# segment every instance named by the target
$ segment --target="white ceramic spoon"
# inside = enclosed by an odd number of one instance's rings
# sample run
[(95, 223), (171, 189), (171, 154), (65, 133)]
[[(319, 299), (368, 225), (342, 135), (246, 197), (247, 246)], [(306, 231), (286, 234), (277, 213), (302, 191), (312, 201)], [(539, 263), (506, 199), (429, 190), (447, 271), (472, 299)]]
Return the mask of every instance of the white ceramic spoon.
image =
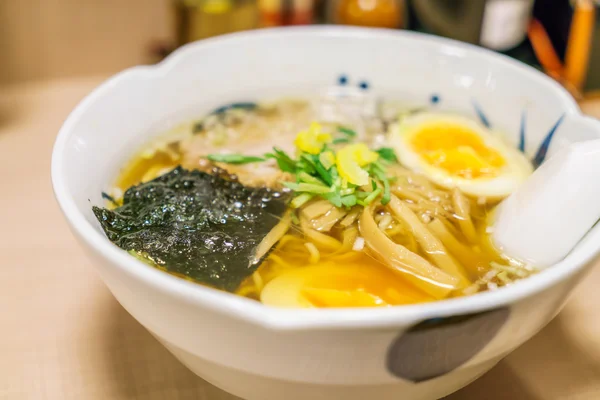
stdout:
[(509, 256), (542, 268), (552, 265), (562, 260), (600, 218), (600, 140), (592, 140), (572, 144), (560, 150), (537, 169), (529, 179), (510, 196), (501, 203), (497, 210), (493, 227), (492, 237), (497, 247)]

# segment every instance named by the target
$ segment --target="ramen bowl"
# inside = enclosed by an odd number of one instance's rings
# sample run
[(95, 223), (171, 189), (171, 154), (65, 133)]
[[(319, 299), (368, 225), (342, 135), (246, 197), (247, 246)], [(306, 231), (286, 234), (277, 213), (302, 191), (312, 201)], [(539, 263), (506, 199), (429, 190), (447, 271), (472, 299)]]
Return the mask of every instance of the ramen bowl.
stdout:
[(103, 280), (122, 306), (193, 372), (221, 389), (248, 400), (311, 399), (436, 399), (454, 392), (488, 371), (499, 361), (542, 329), (560, 310), (571, 291), (588, 270), (600, 248), (600, 227), (594, 227), (563, 261), (511, 286), (471, 296), (423, 304), (385, 308), (337, 309), (279, 309), (180, 279), (148, 266), (113, 245), (103, 233), (90, 208), (103, 203), (101, 194), (114, 180), (121, 166), (141, 145), (160, 132), (224, 104), (276, 96), (303, 95), (327, 88), (362, 90), (374, 96), (401, 99), (420, 106), (465, 113), (505, 133), (508, 141), (538, 163), (568, 143), (600, 137), (600, 123), (582, 115), (573, 99), (555, 81), (516, 61), (470, 45), (413, 33), (358, 28), (314, 27), (256, 31), (216, 38), (185, 46), (159, 65), (130, 68), (104, 83), (78, 105), (62, 127), (55, 145), (52, 164), (52, 179), (57, 200), (77, 239), (87, 251)]

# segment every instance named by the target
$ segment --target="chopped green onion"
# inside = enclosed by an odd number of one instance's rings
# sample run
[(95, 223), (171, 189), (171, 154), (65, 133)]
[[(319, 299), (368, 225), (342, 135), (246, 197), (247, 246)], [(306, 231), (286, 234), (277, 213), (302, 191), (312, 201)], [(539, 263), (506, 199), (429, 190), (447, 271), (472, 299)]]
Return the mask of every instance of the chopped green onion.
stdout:
[(329, 193), (331, 192), (331, 188), (323, 185), (317, 185), (306, 183), (300, 183), (299, 186), (299, 191), (313, 193)]
[(355, 206), (357, 202), (357, 198), (356, 195), (352, 194), (353, 195), (342, 196), (341, 198), (341, 202), (344, 206), (349, 207)]
[(357, 191), (355, 194), (359, 200), (363, 200), (371, 194), (373, 192)]
[(305, 172), (301, 171), (297, 175), (298, 180), (302, 182), (325, 186), (323, 182), (317, 178), (314, 177)]
[(342, 200), (340, 194), (336, 192), (332, 192), (327, 194), (323, 194), (320, 196), (331, 202), (334, 206), (338, 207), (342, 207)]
[[(326, 145), (321, 148), (320, 154), (315, 155), (304, 152), (299, 153), (298, 158), (294, 158), (282, 150), (274, 147), (272, 152), (265, 154), (264, 157), (246, 156), (239, 154), (208, 155), (208, 160), (233, 164), (243, 164), (274, 159), (281, 171), (293, 174), (297, 182), (283, 182), (284, 186), (295, 192), (295, 196), (291, 203), (291, 207), (299, 208), (317, 195), (327, 200), (336, 207), (352, 207), (357, 204), (367, 206), (381, 195), (381, 203), (385, 205), (390, 201), (391, 195), (390, 183), (397, 178), (387, 176), (387, 164), (398, 161), (393, 148), (385, 147), (378, 149), (379, 160), (369, 164), (364, 169), (369, 173), (371, 184), (363, 188), (350, 183), (341, 177), (336, 165), (336, 152)], [(333, 143), (347, 143), (357, 136), (357, 131), (341, 126), (337, 130), (345, 136), (334, 139)]]
[(381, 193), (382, 192), (381, 188), (377, 188), (377, 189), (370, 193), (363, 201), (364, 204), (367, 205), (371, 204)]
[(300, 221), (296, 213), (297, 212), (292, 212), (291, 215), (291, 219), (293, 224), (297, 225), (300, 224)]
[(300, 159), (297, 164), (300, 170), (301, 169), (310, 174), (314, 174), (316, 171), (315, 161), (313, 159), (311, 155), (307, 154), (301, 154)]
[(313, 175), (317, 172), (314, 166), (303, 159), (299, 159), (297, 166), (299, 171), (304, 171), (309, 174)]
[(239, 154), (211, 154), (207, 156), (208, 160), (215, 162), (221, 162), (231, 164), (245, 164), (249, 163), (262, 162), (266, 160), (266, 159), (262, 157), (252, 156), (247, 156)]
[(345, 189), (349, 188), (349, 184), (346, 178), (342, 178), (340, 187), (343, 189)]
[(315, 165), (315, 160), (312, 155), (304, 153), (301, 155), (301, 159), (305, 160), (308, 164), (314, 167)]
[(391, 194), (389, 181), (386, 177), (383, 181), (384, 188), (382, 197), (381, 202), (382, 205), (386, 205), (390, 202), (391, 198)]
[(388, 162), (394, 163), (398, 163), (398, 159), (394, 150), (394, 149), (387, 147), (382, 147), (376, 151), (382, 159)]
[(378, 172), (380, 174), (385, 174), (386, 171), (384, 166), (379, 162), (374, 162), (370, 164), (373, 171), (373, 174), (377, 176)]
[(381, 202), (384, 205), (388, 204), (391, 198), (390, 184), (385, 172), (385, 169), (380, 163), (376, 162), (371, 164), (371, 171), (374, 176), (381, 181), (384, 186), (383, 194)]
[(314, 195), (309, 193), (304, 193), (295, 197), (291, 202), (291, 206), (294, 208), (299, 208), (314, 197)]
[(337, 179), (336, 177), (333, 183), (333, 187), (334, 186), (338, 188), (341, 188), (342, 184), (342, 177), (341, 179), (338, 175)]
[(335, 166), (331, 168), (330, 171), (329, 170), (332, 179), (332, 183), (339, 178), (339, 173), (336, 167)]
[(279, 167), (283, 172), (294, 173), (297, 168), (296, 162), (288, 155), (284, 151), (274, 147), (273, 149), (273, 153), (269, 153), (265, 154), (265, 158), (270, 158), (275, 159)]
[(299, 186), (299, 183), (287, 182), (281, 182), (282, 185), (292, 190), (298, 190)]
[(315, 169), (317, 173), (321, 178), (327, 185), (331, 185), (332, 184), (332, 180), (331, 173), (327, 171), (327, 169), (322, 165), (323, 164), (319, 161), (315, 163)]
[(288, 188), (298, 192), (302, 192), (318, 194), (325, 194), (331, 192), (331, 188), (327, 187), (323, 185), (318, 185), (307, 183), (301, 183), (283, 182), (283, 185)]
[(339, 128), (338, 126), (338, 131), (343, 134), (348, 136), (349, 137), (356, 137), (357, 135), (357, 133), (353, 130), (349, 128), (341, 126)]
[(332, 141), (332, 144), (345, 144), (350, 142), (351, 141), (347, 138), (337, 138)]

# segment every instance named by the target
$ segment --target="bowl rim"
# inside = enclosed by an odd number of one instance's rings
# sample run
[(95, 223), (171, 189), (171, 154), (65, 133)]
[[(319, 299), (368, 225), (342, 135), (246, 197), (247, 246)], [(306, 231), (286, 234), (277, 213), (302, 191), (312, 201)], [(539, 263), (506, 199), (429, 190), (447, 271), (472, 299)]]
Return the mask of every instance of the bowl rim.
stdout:
[(67, 176), (63, 163), (69, 139), (75, 132), (74, 127), (95, 101), (121, 82), (140, 75), (146, 75), (151, 78), (168, 74), (173, 66), (185, 60), (186, 54), (232, 41), (300, 35), (311, 35), (319, 37), (372, 38), (393, 37), (422, 42), (463, 52), (492, 60), (520, 73), (527, 79), (532, 79), (551, 87), (564, 106), (566, 116), (582, 119), (592, 119), (583, 115), (574, 99), (562, 86), (535, 69), (506, 56), (477, 46), (421, 33), (383, 29), (336, 26), (304, 26), (298, 27), (272, 28), (229, 34), (182, 46), (167, 58), (154, 66), (138, 66), (127, 69), (108, 79), (80, 101), (66, 119), (57, 136), (52, 153), (51, 174), (54, 193), (57, 201), (73, 232), (95, 252), (126, 274), (163, 293), (175, 297), (188, 304), (205, 308), (271, 330), (372, 329), (389, 328), (413, 324), (426, 319), (474, 313), (505, 306), (545, 290), (577, 272), (593, 259), (600, 250), (600, 231), (588, 233), (594, 239), (578, 244), (577, 248), (562, 261), (529, 278), (519, 281), (508, 287), (469, 296), (432, 302), (386, 308), (308, 309), (282, 309), (266, 306), (258, 302), (181, 279), (142, 263), (113, 244), (85, 218), (67, 189)]

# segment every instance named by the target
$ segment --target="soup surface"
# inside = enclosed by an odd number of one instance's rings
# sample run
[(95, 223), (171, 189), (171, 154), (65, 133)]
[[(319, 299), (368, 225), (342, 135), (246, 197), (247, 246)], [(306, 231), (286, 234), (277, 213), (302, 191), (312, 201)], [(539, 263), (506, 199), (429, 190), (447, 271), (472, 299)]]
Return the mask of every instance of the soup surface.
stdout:
[(93, 209), (109, 239), (135, 257), (177, 276), (279, 307), (361, 307), (402, 305), (467, 295), (504, 286), (533, 273), (534, 269), (500, 253), (489, 243), (489, 217), (497, 203), (512, 192), (533, 170), (524, 156), (478, 122), (462, 116), (409, 108), (393, 102), (372, 103), (369, 99), (358, 96), (346, 98), (285, 99), (263, 104), (241, 103), (223, 107), (201, 119), (182, 124), (141, 149), (123, 169), (113, 189), (105, 196), (111, 204)]

